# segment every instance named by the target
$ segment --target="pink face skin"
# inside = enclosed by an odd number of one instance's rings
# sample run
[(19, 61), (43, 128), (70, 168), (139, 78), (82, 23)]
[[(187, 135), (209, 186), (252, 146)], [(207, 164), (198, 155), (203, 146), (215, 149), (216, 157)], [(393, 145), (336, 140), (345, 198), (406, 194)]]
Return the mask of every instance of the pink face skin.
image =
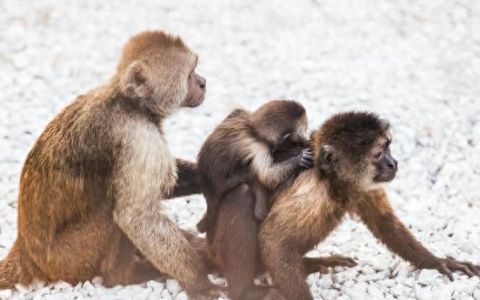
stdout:
[(195, 107), (201, 105), (205, 97), (206, 87), (206, 79), (195, 73), (194, 69), (190, 74), (188, 78), (188, 92), (186, 97), (183, 103), (183, 106), (188, 107)]

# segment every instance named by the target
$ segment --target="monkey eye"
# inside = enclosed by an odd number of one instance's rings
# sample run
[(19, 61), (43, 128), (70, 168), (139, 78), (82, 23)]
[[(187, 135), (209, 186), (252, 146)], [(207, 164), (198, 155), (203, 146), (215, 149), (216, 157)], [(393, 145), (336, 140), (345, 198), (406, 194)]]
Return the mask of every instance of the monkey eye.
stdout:
[(285, 134), (282, 138), (282, 142), (287, 140), (291, 138), (292, 134), (290, 133)]
[(374, 159), (376, 160), (380, 159), (383, 153), (382, 151), (378, 151), (380, 152), (376, 152), (374, 155)]

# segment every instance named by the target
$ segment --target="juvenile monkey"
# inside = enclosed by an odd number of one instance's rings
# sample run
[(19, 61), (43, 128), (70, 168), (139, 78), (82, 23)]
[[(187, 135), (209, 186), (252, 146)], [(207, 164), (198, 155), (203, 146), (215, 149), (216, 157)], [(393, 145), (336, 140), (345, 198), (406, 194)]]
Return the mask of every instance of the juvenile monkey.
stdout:
[[(305, 279), (307, 273), (316, 270), (315, 262), (306, 267), (301, 258), (317, 244), (326, 238), (331, 231), (339, 224), (346, 213), (358, 215), (376, 237), (386, 244), (389, 249), (418, 268), (427, 268), (436, 269), (453, 279), (451, 271), (461, 271), (470, 276), (480, 275), (480, 267), (466, 262), (460, 262), (450, 258), (439, 258), (421, 245), (395, 215), (385, 192), (378, 183), (393, 181), (397, 170), (397, 162), (391, 155), (389, 146), (391, 142), (388, 123), (371, 113), (349, 112), (335, 115), (326, 121), (313, 135), (311, 143), (314, 151), (314, 168), (301, 173), (290, 186), (283, 190), (275, 197), (273, 206), (261, 226), (259, 240), (263, 261), (276, 286), (287, 299), (313, 299)], [(315, 258), (303, 258), (309, 260)]]
[[(197, 300), (219, 295), (217, 287), (208, 280), (206, 266), (196, 249), (198, 240), (178, 228), (162, 211), (162, 199), (199, 192), (194, 164), (175, 159), (169, 152), (163, 133), (162, 120), (181, 107), (195, 107), (203, 102), (207, 82), (195, 72), (198, 58), (179, 38), (157, 31), (147, 31), (132, 37), (124, 48), (115, 74), (108, 83), (79, 97), (51, 121), (28, 155), (21, 174), (18, 207), (18, 236), (9, 254), (0, 264), (0, 289), (11, 288), (17, 283), (28, 284), (36, 279), (48, 282), (62, 280), (72, 283), (88, 280), (99, 275), (103, 276), (105, 285), (128, 284), (149, 280), (161, 272), (178, 280), (189, 296)], [(148, 260), (138, 262), (134, 260), (137, 248)]]
[(198, 156), (198, 179), (207, 202), (207, 212), (198, 225), (199, 232), (204, 232), (213, 226), (222, 198), (226, 192), (239, 185), (248, 182), (254, 190), (256, 198), (254, 214), (257, 219), (262, 220), (266, 216), (268, 192), (274, 189), (288, 177), (302, 168), (309, 168), (312, 159), (306, 138), (307, 118), (304, 107), (295, 101), (285, 100), (273, 100), (263, 105), (252, 113), (242, 109), (236, 109), (208, 136), (201, 149)]
[(234, 299), (281, 299), (281, 294), (268, 287), (255, 287), (253, 282), (256, 274), (261, 271), (257, 241), (259, 221), (263, 220), (268, 210), (270, 194), (285, 181), (303, 169), (311, 166), (311, 154), (305, 137), (307, 126), (306, 110), (298, 102), (283, 100), (275, 100), (267, 103), (252, 113), (242, 110), (235, 110), (212, 132), (203, 145), (198, 156), (198, 169), (199, 181), (207, 201), (207, 213), (200, 225), (200, 230), (206, 230), (210, 251), (221, 272), (228, 281), (230, 296)]

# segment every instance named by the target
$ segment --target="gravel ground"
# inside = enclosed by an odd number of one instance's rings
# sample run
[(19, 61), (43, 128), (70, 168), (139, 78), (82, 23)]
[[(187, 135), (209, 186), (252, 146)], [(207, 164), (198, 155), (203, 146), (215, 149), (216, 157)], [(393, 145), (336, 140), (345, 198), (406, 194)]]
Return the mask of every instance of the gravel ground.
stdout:
[[(391, 120), (394, 136), (393, 151), (400, 163), (399, 176), (389, 188), (391, 199), (401, 218), (424, 244), (435, 253), (480, 263), (480, 29), (480, 1), (376, 1), (372, 0), (276, 1), (219, 1), (215, 3), (197, 0), (179, 1), (51, 1), (1, 0), (0, 6), (0, 88), (0, 257), (5, 256), (16, 236), (16, 203), (20, 170), (27, 153), (50, 119), (77, 95), (107, 80), (112, 73), (122, 45), (130, 35), (146, 29), (164, 29), (180, 35), (200, 56), (199, 70), (208, 80), (207, 100), (202, 107), (177, 113), (168, 121), (167, 132), (172, 153), (192, 160), (206, 136), (234, 105), (254, 108), (271, 98), (291, 98), (301, 101), (307, 108), (312, 129), (333, 112), (355, 109), (372, 110)], [(390, 253), (357, 221), (349, 219), (313, 252), (319, 254), (335, 253), (354, 257), (360, 265), (352, 269), (338, 269), (327, 275), (308, 277), (312, 293), (319, 299), (480, 299), (480, 280), (457, 274), (453, 283), (435, 271), (416, 271), (408, 264)], [(97, 280), (73, 286), (63, 283), (48, 286), (18, 287), (17, 291), (0, 291), (1, 299), (187, 299), (174, 280), (107, 289)], [(168, 202), (167, 212), (183, 227), (193, 227), (205, 208), (201, 195)]]

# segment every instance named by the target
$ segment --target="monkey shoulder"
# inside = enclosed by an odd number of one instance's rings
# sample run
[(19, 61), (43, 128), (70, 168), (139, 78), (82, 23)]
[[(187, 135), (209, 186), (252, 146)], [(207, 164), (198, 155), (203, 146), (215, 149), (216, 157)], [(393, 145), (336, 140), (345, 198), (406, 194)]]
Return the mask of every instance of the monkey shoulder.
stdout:
[(250, 145), (252, 142), (252, 138), (248, 132), (248, 128), (243, 119), (236, 118), (228, 118), (217, 126), (211, 134), (207, 138), (200, 150), (198, 160), (200, 169), (203, 164), (225, 164), (226, 168), (231, 162), (243, 160), (250, 150)]

